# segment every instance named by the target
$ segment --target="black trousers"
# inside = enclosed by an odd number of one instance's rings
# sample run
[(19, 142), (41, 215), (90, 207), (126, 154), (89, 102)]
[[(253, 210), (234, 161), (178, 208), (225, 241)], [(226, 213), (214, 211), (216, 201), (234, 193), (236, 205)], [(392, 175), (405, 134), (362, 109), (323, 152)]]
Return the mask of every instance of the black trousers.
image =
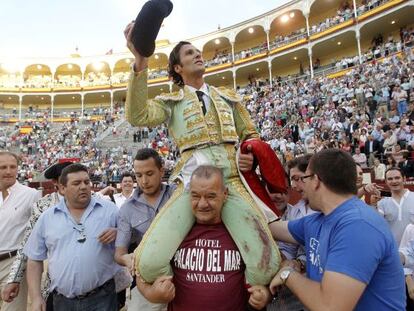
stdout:
[(46, 302), (46, 311), (54, 311), (53, 306), (53, 295), (54, 294), (50, 293)]
[(409, 311), (410, 311), (414, 310), (414, 302), (410, 297), (408, 293), (408, 290), (406, 285), (406, 293), (407, 301), (406, 299), (407, 303), (406, 310)]

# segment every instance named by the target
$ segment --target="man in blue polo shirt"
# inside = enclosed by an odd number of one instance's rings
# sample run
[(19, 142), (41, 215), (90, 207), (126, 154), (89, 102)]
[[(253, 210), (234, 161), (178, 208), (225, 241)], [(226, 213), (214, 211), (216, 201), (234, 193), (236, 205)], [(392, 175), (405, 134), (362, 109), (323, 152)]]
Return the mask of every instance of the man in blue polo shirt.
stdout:
[(113, 258), (115, 251), (114, 236), (108, 233), (107, 228), (116, 228), (118, 209), (112, 202), (91, 197), (91, 184), (87, 168), (80, 164), (73, 164), (66, 167), (62, 172), (60, 179), (64, 199), (54, 207), (50, 208), (41, 215), (34, 228), (24, 249), (24, 253), (29, 258), (27, 268), (27, 277), (30, 296), (32, 300), (32, 310), (44, 310), (45, 304), (41, 295), (40, 286), (44, 260), (48, 259), (49, 267), (48, 271), (51, 281), (50, 289), (53, 293), (53, 304), (55, 310), (81, 310), (118, 311), (117, 299), (113, 277), (120, 268), (115, 262)]
[(304, 183), (304, 190), (311, 208), (321, 212), (293, 221), (271, 223), (270, 228), (274, 237), (282, 241), (304, 245), (307, 258), (307, 276), (303, 276), (292, 268), (292, 262), (286, 261), (269, 286), (274, 293), (278, 285), (285, 284), (309, 310), (358, 310), (362, 311), (373, 310), (405, 310), (405, 293), (403, 269), (399, 259), (398, 248), (386, 222), (371, 208), (356, 197), (356, 170), (355, 163), (349, 153), (336, 149), (328, 149), (315, 154), (311, 159), (305, 175), (300, 178)]

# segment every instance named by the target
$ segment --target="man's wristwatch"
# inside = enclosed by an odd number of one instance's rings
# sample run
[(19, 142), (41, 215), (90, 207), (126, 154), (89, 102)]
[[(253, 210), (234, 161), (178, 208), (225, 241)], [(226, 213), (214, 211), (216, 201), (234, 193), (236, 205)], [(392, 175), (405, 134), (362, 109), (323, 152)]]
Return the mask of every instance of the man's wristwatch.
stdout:
[(282, 284), (285, 284), (290, 275), (294, 270), (292, 267), (286, 267), (288, 268), (284, 268), (280, 275), (280, 278), (282, 282)]

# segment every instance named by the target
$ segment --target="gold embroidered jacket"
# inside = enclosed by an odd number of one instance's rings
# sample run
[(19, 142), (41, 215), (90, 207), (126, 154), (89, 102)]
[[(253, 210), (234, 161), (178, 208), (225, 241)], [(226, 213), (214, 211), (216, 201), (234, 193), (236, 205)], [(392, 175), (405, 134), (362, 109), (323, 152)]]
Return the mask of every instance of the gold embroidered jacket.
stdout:
[(181, 152), (205, 145), (217, 145), (223, 143), (236, 143), (240, 140), (259, 137), (247, 111), (241, 102), (241, 98), (235, 91), (224, 88), (209, 87), (210, 93), (210, 108), (204, 117), (202, 110), (202, 105), (199, 101), (196, 94), (186, 86), (177, 92), (159, 95), (154, 99), (148, 101), (147, 78), (147, 69), (138, 73), (132, 73), (129, 82), (126, 104), (126, 119), (134, 126), (144, 126), (153, 127), (162, 123), (167, 123), (171, 134)]

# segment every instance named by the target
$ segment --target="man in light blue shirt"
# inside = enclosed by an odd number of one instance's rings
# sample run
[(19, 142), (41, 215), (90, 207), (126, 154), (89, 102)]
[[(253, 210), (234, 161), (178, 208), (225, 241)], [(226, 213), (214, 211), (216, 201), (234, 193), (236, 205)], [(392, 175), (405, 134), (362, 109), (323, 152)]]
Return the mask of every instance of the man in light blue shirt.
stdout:
[[(139, 243), (155, 217), (171, 196), (176, 186), (162, 183), (162, 178), (164, 174), (164, 169), (161, 157), (156, 150), (149, 148), (143, 148), (138, 150), (134, 162), (134, 170), (138, 187), (133, 193), (131, 197), (124, 203), (119, 211), (118, 226), (118, 232), (116, 240), (116, 246), (115, 259), (120, 265), (128, 267), (133, 276), (135, 272), (134, 254), (129, 248), (133, 242)], [(146, 300), (134, 286), (131, 290), (131, 299), (127, 305), (131, 310), (148, 311), (166, 310), (166, 304), (153, 304)]]
[(384, 139), (383, 135), (384, 133), (382, 129), (382, 125), (378, 124), (374, 127), (376, 128), (371, 132), (371, 134), (375, 141), (382, 142)]
[(40, 290), (40, 283), (44, 260), (49, 259), (49, 273), (51, 281), (50, 289), (53, 293), (53, 304), (55, 310), (73, 310), (74, 306), (87, 310), (112, 311), (117, 310), (117, 299), (113, 277), (119, 268), (113, 260), (115, 251), (114, 242), (115, 236), (109, 228), (116, 228), (118, 208), (111, 202), (91, 197), (91, 184), (86, 166), (79, 164), (71, 164), (63, 170), (60, 180), (65, 200), (44, 212), (39, 219), (34, 228), (23, 251), (29, 257), (27, 273), (29, 292), (34, 310), (44, 310), (44, 303)]

